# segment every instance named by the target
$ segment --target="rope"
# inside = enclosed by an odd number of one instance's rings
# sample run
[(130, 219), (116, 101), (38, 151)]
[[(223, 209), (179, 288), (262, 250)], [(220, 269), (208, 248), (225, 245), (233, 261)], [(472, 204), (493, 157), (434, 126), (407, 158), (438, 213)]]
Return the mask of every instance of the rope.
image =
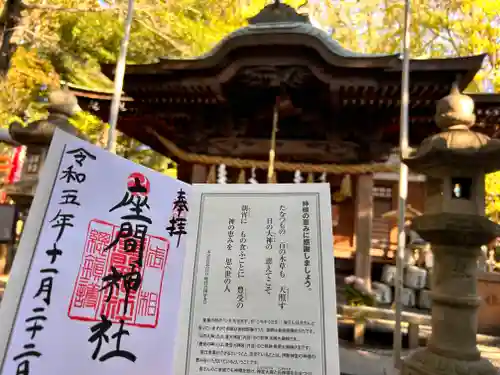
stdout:
[[(241, 169), (250, 168), (267, 169), (269, 165), (269, 161), (236, 158), (190, 153), (181, 149), (172, 142), (151, 129), (147, 129), (148, 132), (156, 137), (165, 148), (175, 157), (185, 162), (193, 164), (216, 165), (223, 164), (227, 166)], [(275, 161), (274, 170), (293, 172), (299, 170), (305, 173), (349, 174), (364, 174), (382, 172), (393, 172), (398, 170), (398, 166), (383, 164), (350, 164), (342, 165), (324, 164), (296, 163)]]

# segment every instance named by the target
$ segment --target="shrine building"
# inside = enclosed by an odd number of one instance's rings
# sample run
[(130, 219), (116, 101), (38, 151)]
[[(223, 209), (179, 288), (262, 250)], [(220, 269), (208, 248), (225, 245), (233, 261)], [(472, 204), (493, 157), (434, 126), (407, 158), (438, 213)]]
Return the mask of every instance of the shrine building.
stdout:
[[(307, 15), (299, 14), (290, 6), (279, 3), (267, 5), (243, 27), (228, 35), (206, 55), (191, 59), (162, 58), (153, 64), (127, 65), (124, 83), (123, 110), (119, 114), (118, 129), (178, 163), (178, 178), (190, 183), (266, 183), (273, 122), (277, 127), (275, 172), (270, 181), (282, 183), (310, 183), (326, 181), (331, 184), (336, 264), (356, 264), (357, 275), (368, 276), (371, 262), (391, 262), (396, 248), (395, 222), (382, 218), (383, 214), (397, 208), (398, 186), (398, 155), (402, 64), (400, 55), (379, 55), (355, 53), (344, 48), (326, 32), (313, 26)], [(482, 65), (485, 55), (455, 58), (416, 60), (410, 61), (410, 146), (417, 146), (426, 137), (438, 131), (434, 118), (436, 101), (447, 95), (455, 82), (462, 91), (469, 85)], [(476, 106), (477, 130), (493, 135), (500, 120), (500, 94), (471, 94)], [(72, 87), (81, 105), (107, 121), (112, 94)], [(410, 175), (408, 203), (414, 211), (423, 211), (425, 176)], [(110, 79), (114, 78), (114, 65), (103, 65), (103, 71)], [(355, 262), (339, 260), (357, 258)]]

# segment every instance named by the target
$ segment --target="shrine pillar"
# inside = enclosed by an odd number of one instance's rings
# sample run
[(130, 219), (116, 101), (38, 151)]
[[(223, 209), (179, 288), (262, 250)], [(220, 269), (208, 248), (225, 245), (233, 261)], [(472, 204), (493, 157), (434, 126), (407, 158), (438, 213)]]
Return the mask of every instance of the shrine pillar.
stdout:
[(354, 227), (355, 237), (355, 275), (364, 280), (367, 287), (371, 289), (371, 258), (370, 253), (372, 242), (373, 201), (373, 174), (358, 175), (356, 183), (355, 210), (355, 223)]
[(208, 167), (205, 165), (195, 164), (192, 166), (191, 179), (191, 183), (206, 183), (208, 175)]

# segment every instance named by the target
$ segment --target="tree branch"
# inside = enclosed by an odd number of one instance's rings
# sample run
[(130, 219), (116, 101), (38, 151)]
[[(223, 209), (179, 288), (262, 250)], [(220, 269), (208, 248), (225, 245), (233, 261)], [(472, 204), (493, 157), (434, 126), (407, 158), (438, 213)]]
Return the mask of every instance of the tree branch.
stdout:
[(52, 37), (51, 39), (48, 35), (41, 35), (29, 29), (28, 25), (22, 25), (24, 26), (20, 26), (16, 27), (15, 31), (20, 33), (24, 36), (23, 37), (27, 34), (31, 35), (30, 36), (31, 42), (32, 43), (36, 45), (36, 42), (40, 42), (40, 43), (53, 49), (55, 49), (59, 48), (57, 45), (57, 38)]
[(178, 50), (182, 55), (186, 54), (187, 48), (188, 47), (184, 45), (184, 46), (180, 43), (174, 40), (175, 39), (166, 34), (161, 32), (155, 27), (148, 26), (147, 23), (141, 20), (136, 19), (135, 21), (142, 25), (142, 26), (155, 34), (166, 41), (173, 47)]
[(7, 0), (4, 5), (1, 20), (3, 30), (1, 34), (0, 57), (0, 77), (5, 77), (10, 67), (12, 57), (17, 47), (15, 44), (11, 43), (15, 28), (20, 24), (21, 18), (22, 3), (21, 0)]
[(459, 46), (457, 44), (453, 35), (453, 33), (450, 26), (450, 11), (448, 7), (446, 14), (446, 21), (442, 20), (443, 25), (447, 34), (449, 38), (450, 43), (458, 56), (460, 56), (461, 55)]
[[(39, 10), (49, 12), (55, 11), (56, 12), (79, 13), (83, 13), (87, 12), (91, 13), (104, 12), (117, 12), (121, 11), (125, 9), (125, 7), (121, 7), (115, 6), (106, 8), (97, 6), (93, 7), (82, 7), (70, 8), (62, 6), (57, 5), (45, 4), (29, 4), (22, 2), (22, 10)], [(151, 7), (140, 7), (135, 9), (136, 12), (144, 11), (165, 10), (157, 6), (153, 6)]]

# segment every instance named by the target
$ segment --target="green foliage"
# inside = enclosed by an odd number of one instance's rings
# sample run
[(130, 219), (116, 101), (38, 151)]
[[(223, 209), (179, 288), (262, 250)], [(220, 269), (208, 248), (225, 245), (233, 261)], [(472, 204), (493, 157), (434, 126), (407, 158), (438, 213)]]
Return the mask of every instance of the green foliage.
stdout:
[(91, 88), (97, 91), (104, 91), (111, 90), (113, 86), (112, 82), (105, 76), (101, 73), (99, 63), (93, 59), (85, 60), (66, 53), (53, 53), (48, 57), (58, 73), (61, 81), (69, 82), (76, 86), (79, 86), (83, 88)]
[(352, 285), (345, 285), (344, 290), (347, 304), (350, 306), (375, 306), (376, 302), (374, 296), (370, 294), (364, 293), (358, 290)]
[(500, 170), (499, 172), (491, 173), (486, 176), (485, 183), (485, 190), (486, 192), (485, 197), (486, 215), (492, 220), (500, 224)]
[[(500, 89), (500, 45), (498, 41), (500, 37), (500, 2), (493, 0), (453, 0), (429, 1), (411, 0), (411, 28), (410, 32), (411, 54), (413, 58), (451, 57), (487, 53), (489, 58), (482, 71), (478, 74), (469, 90), (484, 91), (488, 84), (492, 86), (497, 93)], [(333, 37), (345, 47), (358, 52), (379, 53), (392, 53), (399, 52), (401, 48), (403, 16), (403, 2), (396, 0), (364, 0), (353, 2), (338, 0), (326, 3), (329, 10), (321, 12), (323, 4), (314, 6), (313, 11), (321, 21), (334, 27)]]
[(72, 125), (73, 125), (83, 133), (89, 137), (90, 141), (94, 143), (99, 143), (102, 134), (106, 129), (106, 127), (102, 120), (90, 113), (85, 111), (77, 112), (70, 121)]
[(0, 80), (0, 126), (5, 127), (10, 122), (9, 119), (12, 115), (23, 116), (24, 110), (30, 110), (34, 117), (38, 117), (37, 110), (44, 112), (42, 108), (36, 104), (41, 85), (47, 85), (50, 87), (57, 87), (59, 84), (59, 78), (51, 63), (42, 57), (37, 49), (30, 49), (23, 47), (17, 49), (13, 59), (13, 65), (8, 74), (5, 80)]

